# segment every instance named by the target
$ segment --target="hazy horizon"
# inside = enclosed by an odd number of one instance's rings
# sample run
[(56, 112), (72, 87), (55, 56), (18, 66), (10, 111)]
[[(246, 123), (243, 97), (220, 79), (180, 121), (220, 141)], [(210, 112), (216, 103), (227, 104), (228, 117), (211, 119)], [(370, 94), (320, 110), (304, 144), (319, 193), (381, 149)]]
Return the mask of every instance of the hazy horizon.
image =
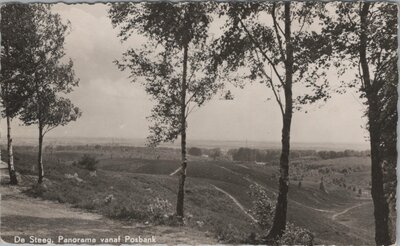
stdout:
[[(97, 145), (95, 144), (104, 145), (128, 146), (143, 147), (146, 145), (147, 141), (145, 138), (123, 138), (101, 137), (72, 137), (49, 137), (45, 139), (44, 145)], [(245, 147), (252, 148), (279, 149), (282, 144), (278, 141), (263, 141), (247, 140), (247, 141), (228, 139), (224, 140), (212, 139), (188, 139), (187, 143), (189, 147), (216, 148), (221, 148), (223, 149)], [(348, 149), (355, 150), (369, 150), (369, 142), (362, 143), (352, 142), (331, 143), (327, 142), (291, 142), (292, 149), (315, 150), (344, 150)], [(38, 140), (33, 137), (17, 137), (13, 139), (14, 145), (36, 145)], [(171, 147), (176, 148), (180, 147), (179, 139), (172, 143), (163, 143), (158, 147)], [(0, 139), (0, 144), (5, 145), (6, 143), (6, 138), (2, 137)]]

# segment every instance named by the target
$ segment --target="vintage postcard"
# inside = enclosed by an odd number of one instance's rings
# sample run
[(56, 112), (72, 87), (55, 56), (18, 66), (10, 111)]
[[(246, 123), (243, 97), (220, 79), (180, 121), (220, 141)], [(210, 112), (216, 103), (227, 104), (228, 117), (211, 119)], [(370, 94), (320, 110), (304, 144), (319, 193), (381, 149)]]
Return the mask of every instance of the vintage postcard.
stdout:
[(164, 244), (207, 245), (224, 244), (311, 245), (315, 244), (346, 245), (390, 245), (396, 243), (396, 230), (398, 59), (398, 6), (395, 2), (249, 1), (114, 2), (92, 3), (21, 3), (4, 1), (1, 5), (0, 145), (1, 149), (0, 174), (1, 178), (0, 235), (3, 243), (20, 244)]

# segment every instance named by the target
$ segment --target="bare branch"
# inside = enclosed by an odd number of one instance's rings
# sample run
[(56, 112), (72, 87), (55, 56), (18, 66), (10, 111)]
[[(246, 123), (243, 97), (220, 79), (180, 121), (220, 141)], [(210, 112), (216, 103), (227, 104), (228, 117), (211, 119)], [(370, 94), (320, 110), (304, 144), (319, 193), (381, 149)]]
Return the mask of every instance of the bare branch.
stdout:
[(276, 4), (274, 1), (272, 9), (272, 17), (275, 31), (277, 38), (278, 43), (281, 56), (283, 61), (285, 61), (286, 60), (283, 48), (283, 46), (280, 34), (279, 33), (278, 27), (280, 28), (278, 23), (277, 22), (275, 12)]
[(272, 79), (272, 66), (270, 66), (271, 70), (271, 74), (269, 77), (265, 71), (262, 63), (257, 51), (255, 51), (256, 56), (258, 61), (257, 65), (258, 65), (261, 71), (266, 78), (266, 79), (270, 84), (272, 90), (276, 100), (280, 108), (282, 115), (283, 117), (284, 115), (284, 113), (283, 104), (279, 94), (276, 89)]
[(45, 130), (43, 132), (43, 136), (49, 132), (50, 131), (57, 127), (58, 126), (52, 126), (54, 127), (47, 126)]
[(188, 85), (190, 83), (192, 78), (194, 75), (194, 70), (192, 70), (192, 72), (190, 76), (187, 81)]
[(59, 125), (54, 125), (56, 126), (46, 126), (46, 129), (43, 134), (44, 136), (46, 134), (57, 127)]
[(185, 119), (187, 119), (187, 118), (193, 111), (196, 107), (198, 105), (193, 105), (193, 107), (189, 109), (189, 108), (188, 106), (186, 114)]
[(346, 15), (348, 18), (349, 22), (353, 25), (355, 25), (350, 16), (348, 12), (347, 11)]
[(283, 117), (285, 114), (282, 102), (278, 94), (275, 89), (275, 86), (273, 82), (272, 78), (268, 77), (268, 76), (264, 70), (265, 69), (261, 69), (262, 73), (266, 76), (267, 80), (270, 84), (274, 95), (277, 102), (280, 108), (282, 115)]
[(304, 16), (301, 16), (299, 22), (301, 19), (301, 17), (303, 17), (303, 22), (301, 28), (299, 29), (299, 33), (301, 33), (306, 23), (306, 21), (308, 16), (311, 12), (310, 8), (309, 10)]
[(189, 104), (196, 95), (200, 88), (198, 88), (190, 97), (185, 104), (185, 106), (188, 106)]
[[(274, 95), (277, 103), (278, 103), (279, 106), (283, 117), (285, 114), (283, 106), (283, 104), (280, 97), (278, 92), (276, 91), (275, 86), (272, 79), (272, 68), (271, 71), (271, 76), (268, 76), (263, 67), (261, 67), (261, 71), (264, 75), (265, 76), (267, 81), (269, 82)], [(260, 62), (259, 65), (262, 65)]]
[(252, 41), (256, 46), (265, 59), (267, 59), (269, 63), (273, 68), (276, 75), (283, 86), (285, 86), (285, 82), (284, 82), (272, 61), (265, 52), (264, 52), (259, 44), (254, 38), (242, 21), (240, 18), (239, 21), (241, 24), (241, 25), (245, 31)]

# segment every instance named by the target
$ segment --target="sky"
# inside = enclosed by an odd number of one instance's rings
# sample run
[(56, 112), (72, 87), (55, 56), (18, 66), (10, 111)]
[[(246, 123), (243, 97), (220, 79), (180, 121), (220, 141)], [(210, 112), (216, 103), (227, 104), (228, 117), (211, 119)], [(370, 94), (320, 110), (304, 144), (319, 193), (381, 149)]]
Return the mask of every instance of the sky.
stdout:
[[(146, 118), (150, 113), (153, 103), (140, 85), (131, 83), (128, 77), (128, 73), (119, 71), (113, 61), (120, 58), (127, 48), (138, 46), (143, 40), (133, 38), (126, 43), (121, 43), (107, 15), (108, 6), (104, 4), (76, 4), (72, 5), (58, 4), (53, 7), (53, 11), (59, 13), (62, 18), (71, 22), (71, 31), (67, 37), (65, 45), (67, 57), (72, 58), (76, 74), (80, 81), (79, 86), (68, 96), (83, 112), (82, 117), (66, 126), (56, 128), (46, 136), (58, 138), (66, 137), (111, 138), (146, 138), (148, 134), (148, 127), (149, 123)], [(221, 100), (219, 95), (192, 114), (188, 121), (188, 140), (217, 140), (260, 141), (275, 142), (280, 141), (282, 122), (279, 108), (274, 100), (266, 100), (273, 97), (272, 92), (263, 84), (250, 84), (243, 89), (231, 88), (235, 98), (234, 100)], [(292, 121), (291, 142), (366, 143), (367, 132), (365, 128), (366, 120), (363, 116), (364, 107), (361, 103), (356, 91), (350, 91), (343, 95), (334, 95), (327, 103), (308, 106), (301, 112), (295, 112)], [(13, 134), (15, 138), (22, 137), (37, 137), (37, 127), (30, 127), (22, 126), (18, 119), (13, 121)], [(329, 81), (336, 84), (338, 80), (335, 75), (330, 75)], [(0, 124), (2, 133), (6, 130), (4, 119)]]

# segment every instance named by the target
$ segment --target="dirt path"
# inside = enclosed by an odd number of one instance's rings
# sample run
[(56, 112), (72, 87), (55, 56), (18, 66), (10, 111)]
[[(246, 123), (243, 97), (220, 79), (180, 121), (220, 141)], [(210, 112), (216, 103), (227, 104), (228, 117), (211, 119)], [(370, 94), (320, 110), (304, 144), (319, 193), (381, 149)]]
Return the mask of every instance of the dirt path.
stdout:
[[(315, 211), (327, 213), (334, 213), (334, 211), (315, 208), (304, 204), (296, 201), (292, 199), (288, 198), (289, 201), (294, 203), (305, 208), (307, 208)], [(250, 179), (250, 178), (243, 176), (242, 178), (249, 182), (250, 183), (260, 186), (264, 187), (263, 186), (255, 181)], [(225, 167), (221, 166), (219, 166), (219, 167), (236, 175), (240, 175), (241, 174), (237, 172)], [(278, 193), (270, 188), (270, 189), (267, 190), (272, 193), (277, 197), (278, 195)], [(246, 168), (248, 168), (247, 166)]]
[[(321, 209), (309, 206), (289, 198), (288, 199), (289, 201), (297, 205), (314, 211), (323, 213), (327, 217), (338, 223), (354, 230), (355, 231), (360, 232), (364, 234), (366, 230), (353, 225), (354, 219), (349, 218), (341, 219), (339, 218), (352, 210), (360, 207), (367, 204), (371, 203), (370, 200), (359, 203), (360, 204), (353, 205), (341, 211), (333, 210)], [(227, 192), (220, 189), (216, 187), (216, 188), (230, 197), (236, 204), (239, 208), (247, 214), (247, 212), (239, 202), (237, 202), (235, 198)], [(255, 181), (247, 177), (243, 176), (241, 177), (252, 184), (260, 185)], [(225, 167), (219, 167), (236, 175), (241, 175), (235, 171)], [(269, 189), (270, 192), (276, 196), (277, 196), (277, 192), (271, 189)], [(359, 236), (352, 233), (357, 237)], [(251, 217), (253, 220), (255, 219)], [(364, 236), (367, 237), (367, 235)]]
[(348, 212), (353, 209), (357, 208), (370, 203), (371, 202), (363, 202), (365, 203), (361, 203), (354, 206), (352, 206), (340, 212), (333, 214), (331, 218), (333, 219), (331, 220), (337, 220), (337, 217), (342, 215)]
[(243, 205), (240, 204), (234, 197), (224, 190), (214, 185), (212, 185), (215, 189), (223, 193), (229, 197), (245, 214), (251, 219), (255, 222), (257, 222), (257, 220), (250, 214), (249, 214), (243, 206)]
[(52, 243), (60, 243), (59, 236), (66, 238), (78, 238), (95, 239), (97, 243), (103, 243), (99, 240), (107, 238), (116, 238), (120, 236), (121, 243), (139, 243), (135, 242), (125, 241), (125, 237), (136, 238), (150, 238), (154, 236), (155, 242), (151, 243), (164, 244), (217, 244), (217, 240), (197, 230), (185, 227), (154, 226), (135, 223), (126, 223), (106, 218), (99, 214), (91, 213), (62, 204), (29, 197), (23, 194), (20, 187), (13, 187), (6, 185), (0, 185), (1, 203), (1, 238), (6, 242), (15, 243), (15, 235), (24, 238), (26, 243), (32, 243), (30, 236), (37, 238), (51, 238)]

